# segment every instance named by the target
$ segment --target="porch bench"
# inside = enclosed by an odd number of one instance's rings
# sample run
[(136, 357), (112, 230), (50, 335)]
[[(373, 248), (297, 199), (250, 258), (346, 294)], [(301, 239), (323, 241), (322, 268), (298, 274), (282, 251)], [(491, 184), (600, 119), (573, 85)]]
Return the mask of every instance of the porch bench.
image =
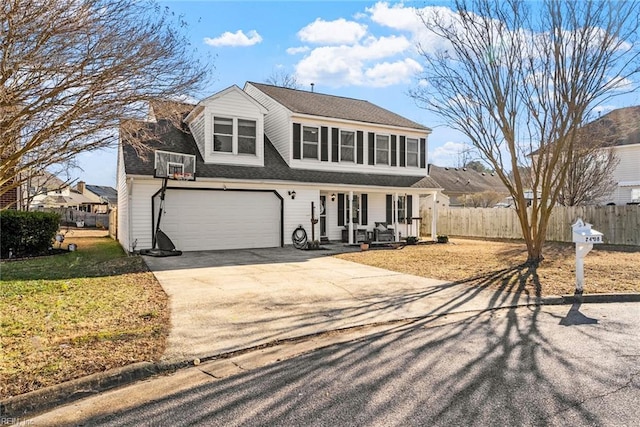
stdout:
[(374, 230), (374, 240), (378, 242), (393, 242), (395, 239), (395, 233), (393, 228), (389, 228), (386, 222), (376, 222)]

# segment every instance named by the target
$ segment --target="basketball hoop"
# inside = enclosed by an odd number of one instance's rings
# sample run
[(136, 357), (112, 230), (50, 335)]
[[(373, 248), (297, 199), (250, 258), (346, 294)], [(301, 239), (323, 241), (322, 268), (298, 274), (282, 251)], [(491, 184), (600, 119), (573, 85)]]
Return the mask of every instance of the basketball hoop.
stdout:
[(175, 172), (177, 173), (173, 173), (171, 176), (172, 179), (177, 180), (188, 181), (193, 179), (193, 174), (188, 172), (183, 173)]

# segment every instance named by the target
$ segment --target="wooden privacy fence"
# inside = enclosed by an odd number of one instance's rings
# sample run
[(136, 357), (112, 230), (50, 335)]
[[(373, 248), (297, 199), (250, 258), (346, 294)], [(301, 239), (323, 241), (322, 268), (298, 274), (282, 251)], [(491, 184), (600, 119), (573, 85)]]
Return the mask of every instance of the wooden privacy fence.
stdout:
[[(633, 245), (640, 246), (640, 205), (628, 205), (626, 206), (595, 206), (567, 207), (559, 206), (554, 208), (551, 215), (546, 236), (548, 241), (572, 242), (571, 225), (580, 217), (586, 222), (593, 224), (593, 229), (603, 232), (605, 243), (619, 245)], [(438, 235), (453, 235), (471, 237), (521, 239), (522, 235), (520, 224), (515, 210), (511, 208), (438, 208), (437, 231)], [(421, 230), (423, 235), (429, 235), (431, 231), (431, 209), (425, 209), (421, 212), (422, 220)]]
[(117, 209), (114, 208), (109, 214), (109, 236), (115, 240), (117, 240)]

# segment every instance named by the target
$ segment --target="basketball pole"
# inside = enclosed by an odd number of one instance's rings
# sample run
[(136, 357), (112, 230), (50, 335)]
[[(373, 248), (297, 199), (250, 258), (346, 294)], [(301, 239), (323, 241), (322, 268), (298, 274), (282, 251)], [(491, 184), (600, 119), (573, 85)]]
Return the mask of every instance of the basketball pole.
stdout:
[(164, 209), (165, 197), (166, 190), (168, 181), (168, 177), (164, 177), (161, 191), (160, 196), (160, 202), (157, 223), (152, 238), (152, 249), (156, 249), (157, 240), (156, 236), (160, 228), (160, 224), (162, 215)]

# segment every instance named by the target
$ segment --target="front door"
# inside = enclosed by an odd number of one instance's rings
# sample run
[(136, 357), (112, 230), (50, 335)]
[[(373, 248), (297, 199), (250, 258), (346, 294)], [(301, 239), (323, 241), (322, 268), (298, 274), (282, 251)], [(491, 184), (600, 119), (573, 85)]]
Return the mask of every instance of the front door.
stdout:
[(320, 235), (321, 239), (327, 237), (326, 216), (326, 195), (321, 195), (320, 198), (319, 219), (320, 229)]

